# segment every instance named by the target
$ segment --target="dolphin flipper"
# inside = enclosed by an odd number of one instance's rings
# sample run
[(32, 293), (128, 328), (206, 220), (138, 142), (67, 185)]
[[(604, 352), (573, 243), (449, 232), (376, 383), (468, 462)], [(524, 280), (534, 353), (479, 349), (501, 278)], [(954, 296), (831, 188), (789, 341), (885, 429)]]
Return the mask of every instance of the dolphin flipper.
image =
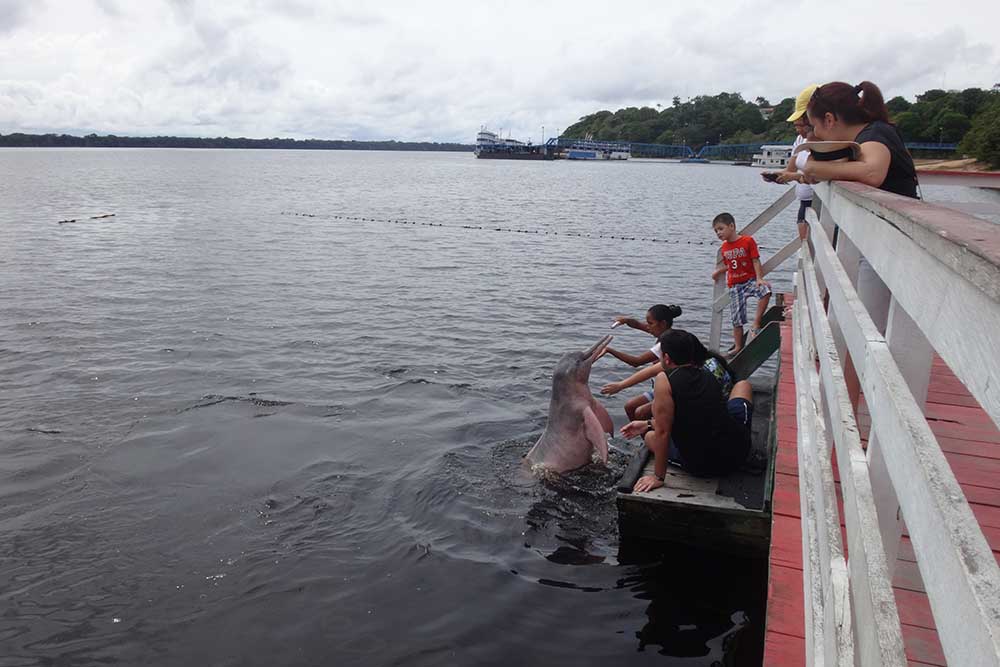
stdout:
[(604, 428), (599, 418), (592, 407), (587, 407), (583, 414), (585, 435), (592, 447), (592, 451), (596, 452), (601, 461), (606, 464), (608, 456), (608, 446)]
[(597, 418), (601, 425), (604, 432), (610, 435), (614, 433), (614, 428), (612, 419), (603, 405), (597, 401), (593, 401), (591, 407), (594, 411)]

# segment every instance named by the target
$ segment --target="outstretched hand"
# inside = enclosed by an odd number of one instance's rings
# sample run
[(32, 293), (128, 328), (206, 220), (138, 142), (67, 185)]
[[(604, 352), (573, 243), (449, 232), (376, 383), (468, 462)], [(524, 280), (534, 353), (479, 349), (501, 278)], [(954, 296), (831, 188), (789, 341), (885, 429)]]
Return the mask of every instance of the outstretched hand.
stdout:
[(617, 382), (613, 382), (603, 386), (600, 390), (600, 393), (606, 395), (614, 395), (622, 390), (621, 384)]
[(637, 420), (635, 421), (631, 421), (620, 429), (620, 433), (626, 438), (630, 438), (643, 435), (648, 429), (647, 421)]
[(654, 475), (645, 475), (636, 482), (633, 488), (633, 492), (646, 492), (664, 486), (664, 482)]

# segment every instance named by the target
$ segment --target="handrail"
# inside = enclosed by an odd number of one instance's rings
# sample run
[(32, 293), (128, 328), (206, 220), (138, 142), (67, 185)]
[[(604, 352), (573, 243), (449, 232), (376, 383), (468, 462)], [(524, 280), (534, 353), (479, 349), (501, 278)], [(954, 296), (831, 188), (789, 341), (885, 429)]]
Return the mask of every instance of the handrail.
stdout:
[(814, 186), (814, 192), (822, 200), (841, 230), (858, 249), (882, 280), (895, 299), (996, 424), (1000, 425), (1000, 351), (995, 333), (1000, 330), (1000, 234), (996, 225), (954, 210), (888, 193), (855, 183), (825, 183)]
[[(843, 497), (849, 552), (848, 569), (851, 585), (850, 598), (855, 606), (855, 639), (862, 665), (905, 665), (906, 661), (889, 568), (880, 533), (874, 498), (866, 460), (847, 390), (841, 363), (822, 304), (823, 300), (808, 253), (804, 251), (800, 263), (799, 297), (796, 301), (797, 317), (807, 318), (802, 311), (807, 309), (820, 364), (820, 374), (823, 391), (817, 390), (813, 398), (830, 416)], [(813, 360), (799, 358), (795, 363), (812, 367)], [(825, 510), (836, 512), (836, 505)]]
[[(805, 627), (812, 630), (807, 639), (807, 664), (854, 665), (854, 643), (848, 572), (842, 544), (828, 434), (821, 404), (816, 399), (820, 394), (818, 373), (812, 360), (817, 357), (808, 310), (802, 306), (806, 298), (804, 285), (799, 284), (793, 318), (793, 365), (796, 386), (797, 444), (803, 549), (803, 582), (809, 586), (805, 609)], [(815, 653), (821, 650), (824, 660), (817, 660)]]
[[(839, 226), (837, 252), (821, 224), (810, 224), (811, 245), (801, 251), (795, 318), (809, 323), (820, 363), (819, 383), (811, 382), (816, 360), (809, 345), (796, 344), (795, 359), (819, 415), (829, 415), (842, 484), (850, 554), (848, 565), (854, 624), (852, 632), (861, 665), (900, 661), (894, 633), (887, 647), (883, 630), (898, 624), (893, 602), (884, 600), (900, 535), (896, 522), (896, 498), (908, 530), (948, 664), (1000, 664), (1000, 568), (921, 409), (933, 352), (941, 356), (996, 423), (1000, 414), (1000, 392), (994, 384), (1000, 370), (995, 332), (1000, 323), (1000, 240), (993, 225), (948, 209), (878, 191), (859, 184), (830, 183), (813, 186), (823, 205), (823, 222)], [(818, 481), (800, 468), (800, 490), (815, 497), (803, 500), (803, 549), (817, 549), (816, 527), (836, 518), (836, 508), (816, 501)], [(859, 450), (850, 397), (846, 396), (845, 371), (855, 368), (873, 420), (866, 453)], [(821, 572), (804, 571), (807, 608), (816, 603), (825, 614), (828, 595), (816, 599), (816, 590), (828, 590), (838, 562), (833, 556)], [(821, 423), (799, 416), (803, 443), (823, 441)], [(874, 317), (883, 292), (888, 314), (884, 336)], [(837, 255), (862, 258), (862, 270), (856, 277)], [(807, 643), (815, 641), (816, 615), (807, 613)], [(832, 628), (823, 627), (824, 646), (830, 646)], [(878, 279), (863, 276), (869, 266)], [(826, 513), (806, 515), (818, 506)], [(822, 449), (811, 447), (822, 460)]]

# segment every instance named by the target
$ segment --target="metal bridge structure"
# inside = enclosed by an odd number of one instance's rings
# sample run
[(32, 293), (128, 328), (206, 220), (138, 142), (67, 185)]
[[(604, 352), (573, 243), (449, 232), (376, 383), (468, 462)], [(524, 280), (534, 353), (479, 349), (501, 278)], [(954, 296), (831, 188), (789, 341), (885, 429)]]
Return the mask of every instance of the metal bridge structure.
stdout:
[(749, 160), (754, 154), (759, 153), (764, 143), (744, 143), (742, 144), (717, 144), (704, 146), (697, 152), (697, 157), (713, 160)]

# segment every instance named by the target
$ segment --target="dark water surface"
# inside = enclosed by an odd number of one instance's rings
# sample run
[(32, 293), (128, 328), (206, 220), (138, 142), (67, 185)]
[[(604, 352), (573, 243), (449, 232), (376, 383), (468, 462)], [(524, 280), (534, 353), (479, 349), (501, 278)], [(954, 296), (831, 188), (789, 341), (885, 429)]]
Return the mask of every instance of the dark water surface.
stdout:
[[(759, 649), (765, 570), (757, 563), (709, 558), (680, 548), (658, 553), (620, 544), (612, 492), (626, 454), (548, 485), (524, 477), (519, 463), (546, 421), (552, 367), (562, 353), (595, 343), (618, 313), (640, 317), (653, 302), (678, 303), (685, 311), (676, 324), (707, 337), (714, 213), (729, 209), (744, 223), (781, 194), (749, 168), (668, 163), (585, 164), (476, 161), (470, 154), (55, 149), (0, 151), (0, 657), (0, 665), (181, 664), (259, 665), (604, 664), (736, 664)], [(768, 255), (794, 234), (793, 209), (757, 238)], [(609, 357), (595, 366), (591, 387), (626, 376), (630, 369)], [(624, 331), (614, 344), (637, 354), (653, 341), (637, 331)], [(672, 243), (587, 238), (566, 233), (653, 237)], [(628, 392), (605, 401), (619, 426)], [(461, 225), (517, 228), (538, 234), (463, 229)], [(59, 225), (57, 221), (106, 213), (116, 217)], [(447, 226), (389, 224), (390, 218)], [(612, 445), (627, 453), (635, 445), (617, 438)]]

